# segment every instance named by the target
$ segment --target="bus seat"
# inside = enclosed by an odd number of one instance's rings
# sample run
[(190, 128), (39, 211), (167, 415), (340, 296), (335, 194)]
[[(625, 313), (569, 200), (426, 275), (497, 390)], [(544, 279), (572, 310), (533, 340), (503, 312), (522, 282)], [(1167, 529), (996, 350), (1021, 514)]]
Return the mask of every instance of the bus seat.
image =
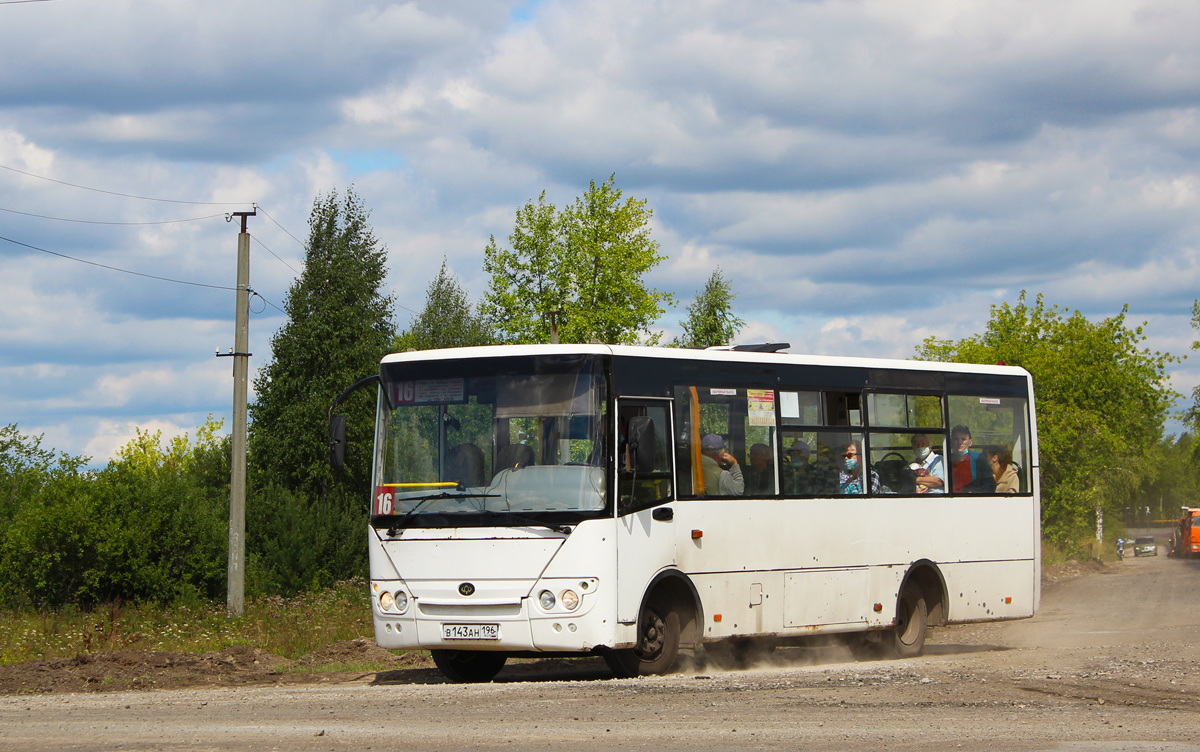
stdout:
[(910, 469), (908, 461), (895, 452), (889, 452), (884, 458), (874, 463), (873, 467), (878, 474), (881, 484), (889, 489), (892, 493), (905, 494), (915, 494), (915, 473)]
[(534, 452), (530, 446), (523, 444), (510, 444), (498, 451), (493, 478), (504, 470), (515, 468), (522, 468), (534, 464)]
[(481, 449), (473, 443), (461, 443), (447, 453), (445, 468), (446, 472), (446, 479), (455, 481), (466, 487), (476, 487), (484, 485), (484, 455)]

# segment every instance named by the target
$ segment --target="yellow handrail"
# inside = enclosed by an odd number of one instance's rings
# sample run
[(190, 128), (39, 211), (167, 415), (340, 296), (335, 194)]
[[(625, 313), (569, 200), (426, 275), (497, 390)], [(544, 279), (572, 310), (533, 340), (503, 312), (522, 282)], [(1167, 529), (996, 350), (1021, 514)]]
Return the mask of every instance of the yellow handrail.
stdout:
[(385, 483), (380, 485), (383, 487), (397, 488), (416, 487), (458, 487), (458, 482), (427, 482), (425, 483)]

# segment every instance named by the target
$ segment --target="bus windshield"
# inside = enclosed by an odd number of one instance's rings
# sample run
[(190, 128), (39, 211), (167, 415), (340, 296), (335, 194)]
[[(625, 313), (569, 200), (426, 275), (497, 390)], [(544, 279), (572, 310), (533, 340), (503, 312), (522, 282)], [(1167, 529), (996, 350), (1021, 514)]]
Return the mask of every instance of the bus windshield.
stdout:
[(377, 430), (373, 516), (391, 525), (396, 517), (417, 514), (456, 516), (556, 512), (595, 512), (605, 508), (607, 498), (603, 439), (605, 406), (603, 377), (594, 356), (546, 356), (383, 364), (381, 375), (383, 393)]

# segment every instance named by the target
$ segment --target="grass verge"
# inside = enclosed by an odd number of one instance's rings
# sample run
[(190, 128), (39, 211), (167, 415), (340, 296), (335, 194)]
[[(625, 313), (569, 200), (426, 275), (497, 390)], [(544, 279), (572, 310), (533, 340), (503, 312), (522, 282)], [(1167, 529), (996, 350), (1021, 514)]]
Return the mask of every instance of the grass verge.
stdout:
[(129, 649), (197, 653), (214, 651), (238, 644), (250, 645), (293, 660), (325, 644), (372, 635), (370, 595), (365, 580), (359, 579), (339, 583), (328, 589), (290, 598), (274, 597), (247, 599), (244, 617), (228, 617), (224, 602), (197, 600), (164, 608), (156, 605), (116, 603), (90, 610), (67, 607), (54, 611), (0, 611), (0, 665), (36, 659), (69, 658), (79, 654)]

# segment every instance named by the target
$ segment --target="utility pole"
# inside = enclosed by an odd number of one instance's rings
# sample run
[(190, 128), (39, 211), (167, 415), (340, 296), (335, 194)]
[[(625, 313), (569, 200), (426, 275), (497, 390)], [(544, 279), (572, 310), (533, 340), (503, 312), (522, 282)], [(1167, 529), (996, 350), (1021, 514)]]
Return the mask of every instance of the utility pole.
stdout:
[(229, 543), (227, 579), (227, 609), (230, 616), (244, 615), (245, 505), (246, 471), (248, 368), (248, 342), (250, 289), (249, 284), (249, 235), (247, 231), (247, 217), (256, 215), (256, 205), (254, 211), (230, 213), (226, 218), (240, 217), (241, 229), (238, 238), (237, 283), (235, 314), (235, 345), (230, 355), (233, 359), (233, 374), (234, 382)]

